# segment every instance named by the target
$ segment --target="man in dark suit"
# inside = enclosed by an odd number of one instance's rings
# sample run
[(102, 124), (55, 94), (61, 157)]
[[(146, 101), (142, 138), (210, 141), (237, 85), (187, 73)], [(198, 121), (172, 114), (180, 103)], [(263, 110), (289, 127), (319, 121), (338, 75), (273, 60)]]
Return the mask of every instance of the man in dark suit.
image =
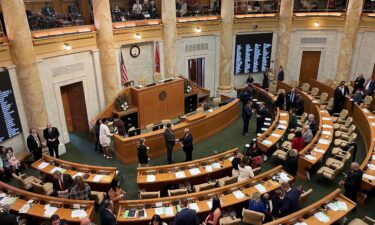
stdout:
[(288, 111), (295, 108), (298, 97), (296, 92), (294, 88), (292, 89), (291, 90), (291, 91), (287, 93), (286, 100), (286, 110)]
[(297, 101), (296, 99), (295, 109), (296, 115), (301, 116), (304, 112), (304, 101), (302, 97), (298, 95), (297, 96)]
[(187, 208), (188, 204), (188, 200), (186, 198), (182, 198), (180, 202), (181, 211), (176, 214), (175, 217), (173, 225), (199, 225), (200, 223), (200, 221), (195, 210), (194, 210)]
[(36, 161), (42, 158), (42, 147), (43, 147), (38, 133), (37, 132), (35, 128), (31, 128), (29, 132), (30, 135), (28, 136), (27, 140), (27, 144), (29, 151), (33, 153), (34, 159)]
[(100, 211), (100, 215), (101, 223), (103, 225), (116, 225), (116, 218), (113, 212), (113, 204), (110, 199), (106, 199), (104, 202), (104, 208)]
[(249, 136), (248, 132), (249, 122), (253, 113), (252, 105), (252, 101), (250, 98), (247, 102), (247, 103), (243, 108), (242, 112), (243, 122), (243, 135), (245, 136)]
[(53, 157), (59, 158), (58, 147), (59, 149), (59, 136), (60, 134), (57, 128), (56, 127), (52, 127), (50, 122), (49, 121), (46, 125), (46, 127), (43, 132), (43, 135), (46, 141), (50, 156)]
[(248, 100), (250, 100), (252, 97), (252, 91), (253, 91), (250, 83), (245, 89), (245, 90), (241, 92), (239, 98), (241, 101), (243, 105), (243, 107), (247, 104)]
[(375, 88), (375, 80), (373, 80), (370, 78), (368, 78), (364, 86), (365, 94), (371, 96), (372, 96), (373, 92), (374, 94)]
[(113, 115), (114, 121), (113, 120), (113, 125), (117, 130), (119, 135), (124, 136), (125, 136), (126, 132), (125, 129), (125, 125), (123, 121), (119, 116), (117, 113)]
[(70, 189), (74, 186), (74, 182), (72, 177), (68, 174), (63, 174), (59, 171), (55, 171), (53, 174), (53, 178), (54, 177), (52, 184), (53, 183), (54, 196), (65, 197), (66, 199), (69, 195)]
[(51, 225), (68, 225), (67, 221), (64, 219), (59, 219), (61, 218), (57, 215), (56, 214), (52, 215), (50, 219)]
[(356, 90), (361, 89), (363, 89), (365, 83), (365, 79), (363, 78), (363, 74), (359, 74), (361, 75), (358, 75), (354, 82), (354, 88), (352, 94), (356, 93)]
[(41, 10), (41, 14), (49, 18), (49, 17), (53, 17), (55, 16), (55, 12), (53, 8), (51, 7), (53, 6), (50, 6), (49, 2), (46, 2), (44, 7)]
[(349, 96), (349, 92), (348, 87), (345, 86), (345, 82), (343, 81), (341, 81), (339, 86), (335, 89), (334, 96), (334, 102), (333, 113), (339, 113), (342, 111), (344, 104), (345, 99), (348, 94)]
[(284, 71), (282, 66), (280, 64), (280, 67), (277, 78), (278, 81), (284, 81)]
[(192, 159), (193, 143), (193, 139), (192, 134), (191, 134), (189, 129), (187, 128), (185, 128), (184, 131), (184, 136), (180, 139), (179, 140), (180, 143), (183, 148), (183, 152), (184, 151), (186, 156), (185, 161), (186, 162), (191, 161)]
[(2, 212), (0, 212), (0, 217), (1, 225), (18, 225), (17, 219), (16, 215), (9, 213), (10, 209), (10, 206), (8, 205), (4, 205), (3, 208)]
[(340, 181), (339, 183), (340, 185), (344, 185), (345, 189), (345, 191), (344, 195), (352, 200), (352, 201), (357, 202), (357, 195), (361, 188), (361, 184), (363, 173), (364, 172), (360, 170), (359, 165), (357, 162), (352, 162), (351, 165), (351, 170), (347, 175), (345, 181)]
[(318, 129), (317, 122), (316, 122), (314, 114), (309, 114), (306, 123), (305, 121), (305, 125), (308, 125), (313, 135), (314, 137), (315, 135), (316, 134)]
[(262, 101), (259, 105), (259, 109), (257, 111), (257, 120), (256, 133), (259, 133), (260, 132), (263, 125), (266, 117), (268, 114), (268, 110), (265, 106), (263, 102)]
[(281, 185), (284, 192), (284, 198), (281, 205), (280, 210), (280, 214), (282, 217), (285, 216), (289, 215), (299, 210), (300, 209), (299, 204), (300, 191), (296, 188), (291, 188), (289, 184), (289, 183), (286, 182)]
[(172, 154), (173, 148), (175, 144), (178, 140), (179, 139), (175, 139), (175, 136), (172, 129), (172, 124), (170, 123), (168, 123), (164, 132), (164, 136), (167, 150), (167, 158), (168, 164), (170, 164), (174, 163), (173, 159), (172, 158)]

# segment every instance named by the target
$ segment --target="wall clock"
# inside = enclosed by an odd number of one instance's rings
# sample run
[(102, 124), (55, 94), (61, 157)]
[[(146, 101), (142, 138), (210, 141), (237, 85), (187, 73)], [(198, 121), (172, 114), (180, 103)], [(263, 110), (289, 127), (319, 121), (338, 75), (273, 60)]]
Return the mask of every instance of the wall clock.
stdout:
[(135, 45), (133, 45), (132, 47), (131, 45), (130, 52), (131, 57), (135, 58), (139, 56), (140, 54), (140, 50), (139, 46)]

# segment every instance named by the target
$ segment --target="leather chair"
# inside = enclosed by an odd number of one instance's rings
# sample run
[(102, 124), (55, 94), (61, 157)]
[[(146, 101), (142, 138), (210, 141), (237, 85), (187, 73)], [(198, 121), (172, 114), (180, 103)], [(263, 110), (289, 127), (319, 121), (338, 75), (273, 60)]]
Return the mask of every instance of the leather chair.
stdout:
[(320, 105), (320, 109), (326, 109), (327, 111), (331, 111), (333, 109), (334, 103), (334, 98), (330, 98), (327, 103), (328, 104), (322, 104)]
[(105, 192), (91, 191), (91, 194), (90, 199), (94, 200), (97, 205), (101, 205), (104, 199), (105, 199), (105, 194), (106, 196)]
[(145, 129), (149, 132), (151, 132), (154, 126), (153, 122), (152, 124), (149, 124), (145, 126)]
[(319, 90), (319, 89), (315, 87), (313, 88), (312, 89), (310, 93), (310, 96), (314, 98), (316, 98), (317, 94), (318, 96)]
[(342, 166), (334, 167), (322, 166), (317, 172), (317, 174), (322, 176), (332, 181), (335, 179), (338, 174), (340, 174), (344, 167), (344, 164), (340, 165)]
[(205, 112), (204, 111), (203, 107), (198, 107), (196, 110), (197, 113), (201, 112)]
[(226, 176), (226, 177), (218, 179), (217, 182), (219, 187), (220, 187), (232, 184), (237, 182), (238, 178), (237, 176), (231, 176), (233, 177)]
[(243, 208), (242, 215), (243, 217), (242, 222), (247, 223), (245, 224), (261, 225), (263, 223), (264, 217), (265, 217), (263, 213), (261, 213), (245, 209), (246, 208)]
[(301, 116), (297, 116), (297, 125), (300, 127), (302, 127), (307, 119), (308, 115), (308, 113), (304, 112)]
[(194, 185), (193, 187), (195, 191), (195, 192), (199, 192), (215, 188), (216, 184), (217, 183), (204, 183), (202, 184)]
[(32, 184), (34, 192), (42, 195), (46, 195), (50, 196), (54, 192), (53, 188), (53, 184), (48, 182), (49, 183), (35, 182), (33, 180)]
[(352, 124), (353, 120), (353, 118), (351, 117), (347, 117), (347, 118), (344, 123), (344, 124), (337, 123), (333, 124), (335, 130), (347, 131)]
[(160, 198), (160, 191), (153, 192), (149, 192), (141, 191), (140, 194), (140, 199), (149, 199), (156, 198)]
[(343, 155), (347, 152), (350, 152), (348, 153), (353, 154), (354, 148), (354, 146), (352, 146), (346, 151), (345, 151), (341, 148), (337, 147), (333, 148), (331, 152), (333, 154), (331, 155), (336, 155), (338, 154)]
[(219, 97), (215, 97), (217, 98), (213, 98), (212, 102), (213, 100), (213, 106), (216, 107), (220, 104), (221, 100), (221, 98)]
[(324, 92), (320, 95), (320, 96), (318, 100), (316, 100), (319, 104), (323, 105), (327, 104), (327, 102), (328, 94)]
[(271, 155), (274, 157), (279, 159), (283, 161), (286, 161), (287, 159), (288, 154), (290, 150), (283, 148), (282, 149), (278, 149)]
[(344, 139), (344, 140), (348, 140), (349, 136), (353, 134), (356, 128), (356, 127), (353, 123), (349, 128), (348, 130), (343, 131), (339, 130), (335, 131), (334, 135), (336, 139), (337, 138)]
[(270, 85), (268, 90), (271, 94), (276, 95), (277, 91), (277, 85), (276, 84), (272, 84)]
[(369, 108), (373, 99), (372, 96), (366, 96), (363, 100), (363, 104), (362, 102), (361, 107), (365, 108)]
[(291, 86), (294, 88), (298, 88), (299, 84), (299, 81), (297, 80), (291, 80), (290, 85)]
[(311, 189), (309, 189), (301, 194), (299, 198), (299, 204), (300, 206), (304, 204), (308, 199), (309, 195), (312, 193), (313, 189), (309, 188)]
[(169, 197), (174, 196), (183, 195), (188, 194), (188, 192), (187, 188), (180, 188), (182, 189), (168, 190), (168, 195)]
[(302, 91), (308, 93), (310, 88), (310, 84), (308, 83), (303, 83), (302, 87), (301, 88)]
[(357, 218), (356, 218), (352, 220), (352, 221), (347, 224), (350, 225), (375, 225), (375, 220), (369, 217), (366, 216), (361, 219)]
[(333, 123), (339, 123), (344, 124), (346, 119), (348, 115), (348, 110), (344, 109), (339, 113), (334, 113), (332, 117), (331, 115), (331, 119)]
[(39, 179), (33, 176), (28, 176), (25, 174), (21, 174), (17, 175), (14, 173), (12, 173), (13, 178), (14, 178), (19, 185), (19, 186), (25, 190), (30, 190), (33, 186), (32, 187), (32, 182), (36, 181), (37, 182), (42, 182)]
[(237, 218), (233, 217), (235, 218), (229, 217), (231, 216), (227, 216), (219, 219), (219, 224), (222, 225), (240, 225), (241, 221), (241, 219)]
[(357, 134), (356, 133), (352, 133), (348, 138), (347, 140), (341, 139), (335, 139), (334, 142), (334, 146), (337, 147), (343, 147), (349, 143), (353, 143), (357, 137)]

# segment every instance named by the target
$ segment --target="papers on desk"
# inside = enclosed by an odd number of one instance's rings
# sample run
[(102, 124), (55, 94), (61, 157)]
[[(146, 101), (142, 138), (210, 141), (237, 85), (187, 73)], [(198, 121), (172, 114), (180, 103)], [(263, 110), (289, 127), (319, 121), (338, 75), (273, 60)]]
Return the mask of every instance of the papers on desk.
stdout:
[(278, 172), (278, 175), (282, 181), (283, 182), (288, 182), (290, 179), (288, 175), (284, 172), (280, 172), (279, 174)]
[(263, 139), (262, 144), (267, 145), (272, 145), (272, 142), (268, 140), (264, 140)]
[(37, 168), (41, 170), (45, 168), (50, 164), (46, 162), (43, 162), (40, 164), (39, 165)]
[(319, 139), (318, 143), (321, 144), (325, 145), (329, 145), (331, 143), (326, 139)]
[(289, 114), (287, 113), (280, 113), (280, 116), (287, 116)]
[(322, 120), (325, 121), (330, 121), (332, 119), (329, 117), (323, 117)]
[(259, 100), (254, 98), (251, 100), (257, 102)]
[(330, 219), (327, 215), (322, 212), (317, 212), (319, 213), (315, 213), (314, 216), (320, 221), (326, 223), (330, 221)]
[(325, 152), (326, 151), (316, 148), (314, 148), (313, 151), (318, 152), (324, 154)]
[(208, 205), (209, 209), (213, 208), (212, 207), (212, 200), (210, 200), (205, 203)]
[(73, 179), (78, 176), (84, 177), (82, 176), (85, 175), (81, 172), (78, 172), (72, 177)]
[(147, 175), (146, 180), (148, 182), (155, 182), (155, 178), (156, 179), (155, 175)]
[(282, 124), (287, 124), (287, 121), (283, 120), (280, 120), (279, 123)]
[(173, 208), (171, 207), (158, 207), (160, 208), (155, 208), (155, 214), (156, 214), (160, 215), (165, 214), (169, 216), (170, 216), (174, 215)]
[(175, 174), (177, 179), (178, 178), (185, 178), (186, 176), (185, 172), (183, 171), (179, 171), (181, 172), (176, 172)]
[(213, 169), (211, 165), (207, 165), (206, 164), (205, 169), (207, 172), (212, 172)]
[(189, 168), (189, 173), (192, 175), (196, 175), (201, 173), (199, 169), (197, 168), (191, 168), (190, 170)]
[(265, 118), (265, 121), (272, 121), (271, 118)]
[(52, 174), (56, 171), (61, 171), (59, 172), (63, 173), (67, 170), (60, 167), (55, 167), (49, 172)]
[(361, 109), (366, 113), (369, 113), (369, 110), (365, 108)]
[(375, 122), (371, 122), (371, 126), (375, 126)]
[(276, 133), (272, 133), (271, 136), (273, 137), (280, 138), (281, 136), (281, 135)]
[(154, 205), (157, 207), (162, 207), (163, 205), (163, 203), (162, 202), (158, 202)]
[(234, 196), (238, 199), (241, 199), (245, 197), (245, 195), (241, 192), (243, 191), (237, 190), (233, 192)]
[(257, 184), (256, 186), (255, 184), (255, 187), (261, 194), (267, 192), (266, 188), (261, 184)]
[(309, 225), (305, 222), (298, 222), (293, 225)]
[(368, 169), (373, 170), (375, 170), (375, 165), (371, 164), (367, 164)]
[(372, 160), (375, 160), (375, 155), (372, 155)]
[(265, 127), (261, 128), (262, 131), (267, 131), (267, 128), (263, 128)]
[(365, 178), (369, 180), (375, 180), (375, 176), (374, 176), (367, 174), (363, 174), (363, 178)]
[(211, 112), (210, 113), (215, 111), (212, 109), (208, 109), (207, 112)]
[(323, 124), (322, 127), (325, 128), (334, 128), (332, 126), (327, 124)]
[(198, 203), (192, 203), (188, 204), (188, 207), (191, 209), (195, 210), (197, 212), (201, 211), (200, 210), (197, 204)]
[(0, 193), (0, 198), (3, 198), (7, 196), (6, 193)]
[(74, 218), (78, 217), (78, 218), (82, 219), (87, 217), (87, 214), (85, 210), (81, 209), (75, 209), (77, 210), (73, 210), (71, 213), (71, 217)]
[(278, 124), (277, 129), (285, 130), (288, 128), (284, 125), (279, 125)]
[(22, 209), (19, 209), (19, 213), (27, 213), (30, 208), (31, 208), (31, 204), (27, 203), (25, 204), (20, 208)]
[(326, 135), (330, 135), (333, 134), (329, 131), (322, 131), (322, 134)]
[(304, 157), (310, 160), (315, 161), (316, 159), (317, 158), (311, 155), (305, 155)]
[(9, 196), (5, 197), (0, 201), (0, 205), (12, 205), (17, 199), (17, 197), (7, 197)]
[(45, 211), (44, 212), (44, 216), (50, 218), (54, 213), (55, 215), (55, 212), (59, 209), (56, 207), (50, 206), (50, 204), (48, 204), (44, 206)]
[(210, 165), (213, 167), (211, 168), (220, 169), (221, 167), (220, 163), (214, 163)]
[(369, 119), (375, 119), (375, 117), (373, 116), (368, 116)]
[(347, 211), (348, 209), (348, 208), (346, 203), (341, 201), (336, 201), (338, 202), (332, 202), (326, 205), (332, 210), (335, 211), (339, 211), (339, 210), (343, 211)]
[(234, 157), (233, 156), (227, 159), (230, 161), (233, 161)]
[(105, 175), (95, 175), (94, 179), (92, 180), (95, 182), (99, 182), (104, 176)]
[(271, 123), (265, 122), (264, 125), (269, 126), (271, 125)]

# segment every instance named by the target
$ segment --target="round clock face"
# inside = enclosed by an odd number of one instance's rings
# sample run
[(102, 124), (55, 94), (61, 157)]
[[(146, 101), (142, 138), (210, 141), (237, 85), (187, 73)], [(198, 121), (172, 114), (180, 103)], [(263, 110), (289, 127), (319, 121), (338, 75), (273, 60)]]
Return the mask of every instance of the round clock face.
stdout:
[(140, 48), (137, 46), (135, 45), (131, 47), (130, 50), (130, 55), (135, 58), (139, 56), (140, 54)]

